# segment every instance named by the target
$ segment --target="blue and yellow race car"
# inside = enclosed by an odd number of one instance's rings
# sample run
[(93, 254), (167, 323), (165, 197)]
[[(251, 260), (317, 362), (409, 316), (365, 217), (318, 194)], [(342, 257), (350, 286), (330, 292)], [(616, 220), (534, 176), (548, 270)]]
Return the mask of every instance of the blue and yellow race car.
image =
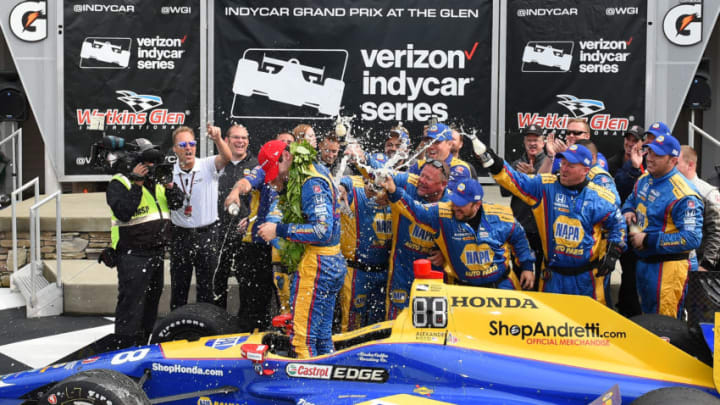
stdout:
[(102, 354), (94, 357), (3, 376), (0, 380), (0, 404), (97, 404), (112, 405), (170, 403), (200, 405), (251, 404), (526, 404), (591, 403), (616, 404), (641, 398), (638, 403), (714, 403), (718, 396), (712, 368), (597, 302), (585, 297), (445, 285), (437, 275), (418, 274), (412, 287), (411, 306), (393, 320), (335, 336), (336, 352), (304, 360), (288, 357), (289, 336), (278, 332), (224, 335), (156, 344)]

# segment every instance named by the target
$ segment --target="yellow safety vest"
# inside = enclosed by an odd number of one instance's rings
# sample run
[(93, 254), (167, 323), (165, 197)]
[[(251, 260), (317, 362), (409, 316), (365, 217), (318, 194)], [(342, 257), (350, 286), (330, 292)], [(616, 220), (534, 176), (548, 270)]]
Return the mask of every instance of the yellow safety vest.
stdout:
[[(112, 212), (111, 223), (111, 235), (112, 247), (116, 250), (119, 239), (119, 228), (124, 227), (133, 226), (161, 219), (169, 219), (170, 213), (165, 192), (164, 185), (156, 184), (155, 191), (156, 200), (145, 186), (142, 187), (142, 198), (140, 203), (132, 217), (128, 222), (120, 221)], [(128, 178), (121, 174), (116, 174), (111, 181), (116, 180), (123, 184), (130, 191), (132, 184)]]

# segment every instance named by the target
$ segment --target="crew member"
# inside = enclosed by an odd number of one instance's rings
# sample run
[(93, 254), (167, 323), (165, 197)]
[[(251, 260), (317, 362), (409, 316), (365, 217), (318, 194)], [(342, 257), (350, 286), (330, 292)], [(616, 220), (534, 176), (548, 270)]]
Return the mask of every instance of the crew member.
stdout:
[(634, 247), (639, 258), (636, 269), (638, 290), (642, 311), (646, 313), (657, 313), (673, 317), (680, 315), (685, 293), (688, 272), (697, 270), (697, 258), (689, 253), (700, 246), (703, 226), (703, 202), (695, 187), (675, 168), (681, 150), (679, 142), (670, 133), (669, 129), (663, 122), (656, 122), (649, 128), (659, 135), (647, 146), (647, 173), (640, 177), (622, 209), (630, 230), (628, 241)]
[(452, 132), (451, 128), (439, 122), (428, 127), (425, 137), (423, 140), (423, 145), (429, 144), (425, 153), (425, 159), (420, 159), (409, 168), (407, 172), (419, 175), (426, 159), (430, 159), (446, 163), (450, 167), (449, 180), (453, 181), (471, 177), (470, 165), (466, 162), (453, 156), (451, 150), (453, 143)]
[[(515, 220), (509, 207), (482, 202), (483, 192), (482, 186), (474, 179), (465, 179), (449, 184), (449, 202), (440, 202), (432, 204), (423, 204), (408, 197), (404, 190), (397, 188), (392, 178), (389, 177), (383, 185), (389, 193), (393, 208), (398, 210), (402, 215), (412, 219), (419, 225), (428, 226), (436, 235), (436, 241), (449, 267), (448, 278), (461, 284), (508, 289), (531, 289), (534, 283), (534, 257), (522, 226)], [(517, 257), (521, 267), (521, 275), (519, 279), (511, 268), (511, 252)]]
[[(590, 139), (590, 133), (591, 129), (586, 118), (572, 118), (568, 120), (565, 132), (567, 143), (558, 138), (554, 133), (549, 133), (546, 145), (547, 154), (551, 159), (543, 163), (538, 171), (540, 173), (557, 173), (560, 171), (561, 161), (555, 154), (563, 152), (569, 147), (574, 144), (577, 140), (584, 139)], [(608, 166), (607, 160), (602, 153), (598, 153), (597, 163), (606, 170)]]
[(121, 348), (146, 344), (156, 321), (159, 302), (163, 287), (164, 272), (163, 268), (164, 248), (168, 240), (170, 209), (182, 206), (183, 194), (171, 183), (166, 185), (158, 184), (153, 176), (149, 174), (156, 164), (162, 163), (162, 153), (146, 139), (140, 138), (136, 140), (142, 154), (139, 161), (128, 176), (119, 173), (114, 175), (107, 188), (106, 199), (112, 211), (112, 221), (111, 234), (112, 244), (117, 256), (118, 280), (118, 300), (115, 313), (115, 334)]
[(341, 328), (344, 332), (382, 321), (385, 316), (385, 287), (387, 282), (389, 251), (392, 239), (391, 230), (391, 213), (386, 193), (375, 188), (371, 183), (359, 176), (345, 177), (341, 181), (341, 194), (345, 196), (350, 211), (341, 215), (342, 226), (341, 245), (343, 254), (347, 261), (348, 269), (340, 296), (341, 305)]
[[(299, 263), (293, 290), (293, 332), (291, 336), (291, 344), (298, 357), (305, 358), (333, 352), (332, 333), (332, 318), (336, 297), (340, 290), (346, 271), (346, 264), (340, 250), (340, 218), (337, 191), (330, 175), (322, 165), (314, 161), (305, 166), (292, 168), (294, 173), (304, 177), (298, 185), (301, 189), (300, 204), (306, 223), (283, 223), (279, 224), (267, 222), (259, 226), (258, 235), (268, 242), (279, 236), (293, 242), (305, 244), (304, 253)], [(289, 150), (285, 143), (276, 140), (266, 143), (260, 150), (258, 160), (265, 172), (265, 183), (270, 182), (279, 190), (285, 189), (295, 156)], [(294, 190), (288, 189), (285, 195), (292, 202)], [(287, 213), (283, 212), (286, 221)]]
[(195, 156), (197, 143), (192, 129), (184, 126), (174, 129), (172, 137), (177, 160), (173, 170), (174, 181), (185, 194), (183, 206), (170, 212), (173, 225), (171, 252), (171, 310), (187, 303), (192, 274), (195, 268), (197, 301), (213, 303), (212, 275), (217, 266), (216, 225), (218, 218), (218, 180), (220, 172), (231, 159), (231, 153), (218, 128), (208, 124), (207, 136), (215, 142), (220, 154), (199, 159)]
[(623, 233), (625, 225), (618, 209), (615, 205), (615, 196), (608, 190), (589, 182), (587, 177), (592, 161), (591, 151), (581, 145), (572, 145), (558, 156), (562, 161), (559, 175), (545, 174), (531, 177), (515, 170), (492, 151), (487, 152), (492, 156), (494, 162), (489, 169), (496, 181), (531, 206), (539, 229), (545, 255), (545, 264), (540, 283), (540, 291), (589, 296), (605, 304), (605, 278), (613, 269), (624, 248)]

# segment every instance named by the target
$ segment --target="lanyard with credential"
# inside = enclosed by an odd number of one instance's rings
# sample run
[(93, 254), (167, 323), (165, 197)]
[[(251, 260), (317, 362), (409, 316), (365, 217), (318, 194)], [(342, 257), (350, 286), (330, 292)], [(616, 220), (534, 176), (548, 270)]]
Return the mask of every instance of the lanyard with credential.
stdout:
[[(191, 179), (190, 178), (189, 193), (186, 190), (187, 177), (183, 183), (183, 173), (180, 173), (181, 183), (182, 190), (186, 197), (186, 205), (184, 211), (184, 215), (187, 217), (191, 217), (192, 213), (192, 206), (190, 203), (192, 191), (194, 184), (194, 177), (196, 172), (193, 171)], [(187, 174), (184, 175), (187, 176)]]

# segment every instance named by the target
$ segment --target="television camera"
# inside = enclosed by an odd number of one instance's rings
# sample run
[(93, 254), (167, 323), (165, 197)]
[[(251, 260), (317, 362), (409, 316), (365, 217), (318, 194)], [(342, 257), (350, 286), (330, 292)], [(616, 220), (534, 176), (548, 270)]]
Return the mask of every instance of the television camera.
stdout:
[(148, 174), (144, 176), (160, 184), (166, 184), (172, 182), (173, 163), (171, 161), (172, 156), (167, 156), (160, 151), (159, 146), (153, 144), (145, 138), (139, 138), (126, 142), (124, 138), (116, 136), (104, 136), (101, 140), (93, 144), (90, 151), (90, 164), (92, 168), (103, 171), (108, 174), (122, 173), (134, 180), (143, 180), (131, 172), (138, 163), (148, 162), (153, 163), (148, 169)]

